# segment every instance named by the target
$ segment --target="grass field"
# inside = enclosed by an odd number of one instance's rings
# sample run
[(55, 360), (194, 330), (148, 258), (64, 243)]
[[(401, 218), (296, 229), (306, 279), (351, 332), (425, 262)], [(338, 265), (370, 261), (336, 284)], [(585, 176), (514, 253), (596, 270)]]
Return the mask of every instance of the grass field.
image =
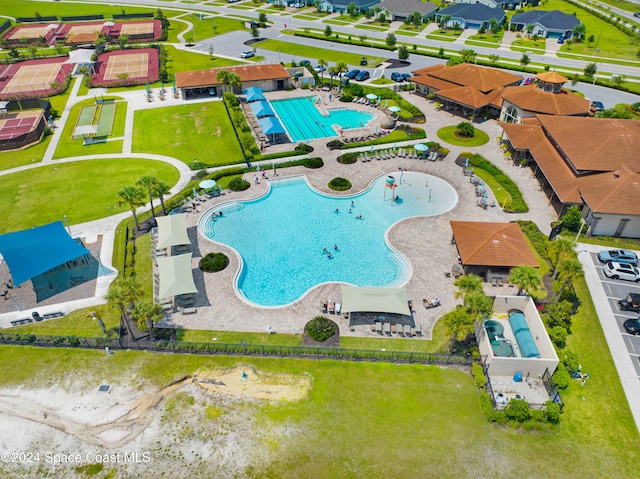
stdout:
[(442, 127), (437, 132), (438, 138), (450, 144), (460, 146), (468, 147), (485, 145), (489, 140), (489, 136), (483, 131), (476, 127), (475, 128), (475, 133), (473, 138), (462, 138), (454, 135), (454, 131), (458, 128), (455, 126)]
[(207, 55), (180, 50), (166, 44), (165, 48), (168, 54), (167, 69), (170, 74), (174, 74), (180, 72), (207, 69), (211, 68), (244, 64), (244, 62), (232, 60), (226, 58), (214, 57)]
[[(300, 59), (307, 58), (313, 58), (318, 59), (323, 58), (328, 61), (333, 62), (343, 61), (348, 64), (353, 65), (359, 65), (362, 55), (353, 53), (349, 53), (326, 49), (319, 48), (293, 43), (276, 40), (266, 40), (255, 44), (255, 47), (273, 51), (280, 51), (299, 56)], [(367, 57), (370, 64), (374, 65), (379, 63), (385, 58), (379, 57)]]
[[(100, 14), (104, 14), (106, 18), (111, 18), (111, 14), (122, 14), (123, 7), (88, 3), (84, 4), (80, 3), (73, 3), (61, 1), (57, 2), (39, 2), (17, 1), (15, 2), (3, 2), (2, 9), (2, 14), (7, 16), (16, 17), (35, 17), (36, 12), (43, 16), (74, 16)], [(155, 12), (156, 8), (143, 8), (127, 6), (126, 13)]]
[(44, 137), (39, 143), (24, 149), (13, 151), (0, 152), (0, 170), (5, 170), (33, 163), (37, 163), (41, 162), (52, 137), (50, 135)]
[(243, 156), (222, 102), (209, 102), (205, 103), (136, 111), (135, 116), (135, 127), (133, 137), (133, 152), (155, 153), (175, 157), (186, 163), (196, 160), (213, 165), (243, 162)]
[[(63, 130), (60, 141), (54, 155), (54, 159), (57, 159), (92, 154), (99, 154), (122, 153), (122, 140), (113, 140), (102, 143), (84, 146), (82, 139), (75, 140), (71, 140), (78, 116), (83, 106), (91, 105), (95, 103), (95, 99), (92, 98), (78, 103), (72, 107), (69, 118)], [(121, 137), (124, 135), (127, 103), (123, 101), (117, 101), (117, 107), (113, 127), (112, 134), (109, 139)], [(106, 97), (120, 99), (119, 97)]]
[(3, 220), (0, 224), (0, 233), (20, 230), (56, 221), (67, 215), (70, 223), (75, 224), (101, 218), (130, 210), (125, 206), (118, 206), (117, 192), (124, 187), (132, 185), (142, 176), (152, 174), (172, 187), (180, 177), (178, 171), (172, 166), (162, 162), (134, 159), (101, 159), (49, 165), (29, 171), (10, 174), (3, 177), (0, 192), (0, 202), (4, 207)]
[[(90, 382), (107, 379), (112, 384), (122, 382), (162, 385), (203, 370), (232, 367), (239, 364), (266, 372), (309, 375), (314, 383), (307, 398), (292, 402), (253, 402), (268, 459), (261, 455), (250, 466), (245, 477), (309, 478), (393, 477), (484, 478), (494, 475), (497, 467), (504, 478), (523, 477), (522, 471), (541, 471), (528, 477), (599, 478), (604, 477), (635, 477), (639, 453), (637, 449), (638, 435), (629, 419), (627, 403), (613, 400), (609, 393), (610, 385), (617, 400), (620, 388), (611, 365), (590, 370), (609, 374), (613, 384), (589, 382), (583, 388), (576, 382), (566, 396), (567, 406), (559, 427), (541, 431), (516, 430), (487, 423), (480, 411), (478, 396), (471, 377), (465, 372), (432, 366), (275, 359), (215, 357), (142, 353), (131, 351), (118, 351), (105, 361), (104, 352), (1, 346), (0, 355), (4, 373), (0, 378), (2, 386), (67, 384), (77, 377)], [(587, 332), (598, 343), (603, 334)], [(246, 408), (249, 403), (239, 402), (233, 407)], [(601, 413), (592, 414), (598, 406), (605, 406)]]

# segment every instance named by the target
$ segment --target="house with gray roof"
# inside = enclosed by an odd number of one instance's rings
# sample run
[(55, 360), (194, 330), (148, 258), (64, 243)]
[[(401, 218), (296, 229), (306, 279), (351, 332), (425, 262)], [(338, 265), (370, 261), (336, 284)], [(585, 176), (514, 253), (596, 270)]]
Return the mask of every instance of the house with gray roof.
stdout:
[(346, 13), (348, 5), (353, 2), (359, 10), (363, 11), (367, 10), (381, 1), (379, 0), (322, 0), (320, 4), (320, 10), (325, 12), (338, 13)]
[(499, 8), (503, 10), (514, 10), (524, 8), (524, 6), (531, 6), (536, 7), (540, 4), (540, 0), (456, 0), (455, 4), (456, 3), (464, 3), (471, 4), (480, 3), (492, 8)]
[(433, 17), (440, 7), (432, 2), (423, 2), (419, 0), (383, 0), (375, 6), (381, 9), (380, 13), (384, 13), (386, 18), (392, 21), (404, 21), (416, 11), (420, 13), (423, 22)]
[(490, 19), (496, 19), (500, 25), (504, 22), (506, 15), (500, 8), (492, 8), (479, 3), (470, 4), (458, 3), (441, 10), (436, 13), (435, 18), (435, 22), (442, 22), (445, 17), (451, 18), (446, 22), (446, 26), (450, 28), (475, 29), (480, 29), (483, 24), (486, 28), (490, 28)]
[(547, 38), (561, 38), (559, 37), (570, 38), (573, 34), (573, 29), (582, 23), (573, 15), (564, 13), (558, 10), (548, 11), (536, 10), (532, 10), (527, 12), (516, 14), (512, 16), (509, 26), (509, 30), (520, 31), (524, 31), (528, 25), (533, 25), (534, 28), (531, 34)]

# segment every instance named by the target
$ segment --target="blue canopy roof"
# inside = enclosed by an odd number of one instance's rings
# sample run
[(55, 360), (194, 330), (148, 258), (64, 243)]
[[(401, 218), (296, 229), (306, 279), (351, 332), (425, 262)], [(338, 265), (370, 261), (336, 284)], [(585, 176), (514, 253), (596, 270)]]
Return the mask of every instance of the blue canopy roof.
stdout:
[(259, 118), (267, 116), (275, 116), (275, 114), (271, 107), (269, 103), (265, 101), (257, 101), (250, 104), (251, 109), (256, 117)]
[(261, 128), (266, 135), (270, 135), (274, 134), (285, 133), (285, 129), (278, 119), (274, 117), (266, 117), (257, 120)]
[(262, 101), (266, 100), (261, 89), (255, 87), (251, 87), (244, 90), (245, 95), (248, 102), (258, 101)]
[(13, 284), (17, 286), (68, 261), (75, 259), (90, 252), (86, 248), (74, 240), (65, 229), (61, 221), (23, 231), (0, 235), (0, 253), (4, 258), (11, 273)]

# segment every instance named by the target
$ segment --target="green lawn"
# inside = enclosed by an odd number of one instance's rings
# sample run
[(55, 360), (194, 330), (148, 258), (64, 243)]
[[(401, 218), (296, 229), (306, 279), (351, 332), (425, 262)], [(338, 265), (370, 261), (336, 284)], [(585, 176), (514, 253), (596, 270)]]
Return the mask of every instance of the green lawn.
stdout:
[(135, 127), (133, 137), (133, 152), (153, 153), (172, 156), (188, 164), (196, 160), (212, 165), (239, 163), (243, 162), (243, 156), (222, 102), (216, 101), (204, 103), (136, 111), (135, 116)]
[(234, 31), (241, 30), (245, 30), (247, 33), (247, 40), (250, 39), (250, 32), (244, 26), (244, 21), (237, 19), (227, 18), (220, 16), (216, 16), (200, 20), (198, 14), (194, 14), (191, 16), (185, 16), (181, 18), (190, 22), (193, 24), (194, 28), (185, 35), (185, 39), (194, 36), (196, 41), (201, 41), (205, 39), (217, 36)]
[[(2, 14), (7, 16), (16, 17), (34, 17), (36, 12), (43, 16), (74, 16), (100, 14), (104, 14), (106, 18), (111, 18), (111, 14), (122, 14), (123, 7), (106, 5), (101, 3), (91, 4), (74, 3), (61, 1), (57, 2), (39, 2), (35, 3), (26, 1), (16, 1), (14, 2), (2, 2)], [(126, 13), (155, 12), (157, 8), (141, 8), (126, 5)]]
[(41, 162), (48, 146), (51, 140), (52, 136), (45, 136), (39, 143), (24, 149), (13, 151), (0, 152), (0, 170), (5, 170), (28, 164)]
[[(318, 59), (323, 58), (328, 61), (333, 62), (343, 61), (348, 64), (353, 65), (359, 65), (362, 55), (353, 53), (349, 53), (307, 46), (302, 44), (290, 43), (277, 40), (266, 40), (255, 44), (255, 47), (262, 48), (273, 51), (278, 51), (279, 49), (284, 52), (298, 56), (300, 59), (307, 58), (313, 58)], [(370, 64), (379, 64), (383, 59), (382, 57), (367, 57)]]
[(130, 210), (125, 206), (118, 206), (117, 192), (124, 187), (134, 184), (141, 176), (152, 174), (172, 187), (177, 181), (180, 173), (172, 166), (162, 162), (138, 159), (101, 159), (49, 165), (24, 172), (15, 173), (3, 176), (0, 192), (0, 204), (4, 206), (3, 220), (0, 224), (0, 234), (24, 229), (60, 220), (66, 214), (71, 225), (101, 218)]
[(391, 84), (395, 83), (391, 80), (385, 77), (380, 77), (370, 82), (372, 84), (379, 85)]
[[(82, 139), (72, 140), (71, 138), (82, 106), (87, 105), (91, 105), (95, 103), (95, 99), (92, 98), (78, 103), (72, 107), (69, 118), (62, 132), (61, 138), (57, 148), (54, 154), (54, 159), (64, 158), (92, 154), (122, 153), (122, 140), (114, 140), (110, 141), (109, 139), (122, 137), (124, 133), (127, 103), (123, 101), (116, 101), (116, 112), (111, 136), (109, 136), (107, 142), (84, 146)], [(119, 97), (110, 97), (119, 100)]]
[(379, 32), (385, 32), (388, 30), (388, 26), (381, 26), (381, 24), (367, 24), (369, 23), (365, 24), (360, 23), (355, 25), (354, 24), (354, 28), (371, 31), (372, 30)]
[(544, 53), (546, 50), (546, 40), (544, 39), (533, 40), (523, 36), (523, 38), (519, 40), (514, 40), (511, 44), (510, 49), (517, 52), (525, 52), (530, 51), (536, 53)]
[(449, 42), (453, 42), (459, 37), (463, 30), (452, 30), (446, 29), (448, 30), (439, 29), (430, 34), (426, 35), (425, 38), (429, 39), (442, 41)]
[(177, 329), (176, 334), (178, 341), (193, 342), (213, 342), (235, 344), (240, 344), (243, 340), (249, 344), (260, 345), (295, 346), (301, 345), (301, 335), (283, 334), (255, 333), (246, 332), (228, 331), (194, 330)]
[(249, 409), (258, 420), (261, 440), (254, 447), (263, 453), (247, 457), (247, 477), (308, 478), (323, 477), (428, 477), (449, 478), (494, 476), (498, 466), (502, 478), (522, 477), (522, 471), (542, 471), (537, 477), (598, 478), (603, 477), (636, 477), (639, 439), (607, 350), (596, 322), (582, 328), (589, 345), (594, 347), (594, 365), (589, 360), (581, 363), (593, 375), (584, 387), (576, 381), (564, 397), (567, 404), (560, 426), (544, 431), (514, 429), (488, 424), (480, 411), (478, 395), (470, 375), (462, 371), (432, 366), (381, 363), (222, 357), (118, 351), (106, 360), (102, 351), (0, 346), (0, 360), (3, 365), (2, 386), (70, 384), (76, 379), (91, 384), (106, 381), (111, 384), (152, 384), (160, 387), (199, 371), (232, 367), (239, 364), (264, 372), (310, 376), (313, 385), (306, 398), (291, 402), (254, 401), (233, 403), (226, 412), (232, 414), (235, 408)]
[(165, 47), (168, 54), (167, 69), (169, 73), (174, 74), (180, 72), (206, 69), (218, 67), (232, 66), (244, 64), (244, 62), (224, 58), (216, 57), (212, 58), (208, 55), (177, 49), (174, 47), (167, 45)]
[(476, 34), (469, 37), (465, 42), (465, 44), (477, 44), (482, 46), (486, 46), (486, 44), (500, 44), (504, 34), (504, 30), (499, 30), (501, 31), (497, 34), (486, 33), (483, 35)]
[(53, 96), (48, 98), (51, 105), (52, 113), (55, 118), (59, 118), (65, 107), (69, 97), (75, 81), (82, 81), (78, 78), (72, 78), (65, 92), (59, 95)]
[(437, 131), (437, 134), (440, 139), (450, 144), (458, 146), (471, 147), (480, 146), (488, 143), (489, 137), (485, 132), (476, 127), (475, 128), (475, 134), (473, 138), (462, 138), (453, 134), (457, 128), (454, 124), (454, 126), (443, 127)]

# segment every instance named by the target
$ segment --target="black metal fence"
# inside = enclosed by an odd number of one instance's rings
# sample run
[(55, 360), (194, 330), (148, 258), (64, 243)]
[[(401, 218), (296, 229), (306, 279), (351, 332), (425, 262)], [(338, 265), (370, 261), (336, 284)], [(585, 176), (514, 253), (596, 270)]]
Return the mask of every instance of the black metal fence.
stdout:
[(0, 25), (0, 34), (4, 33), (4, 32), (10, 28), (11, 28), (12, 25), (10, 20), (7, 20), (1, 24)]
[[(314, 347), (242, 344), (218, 343), (202, 343), (171, 341), (163, 340), (152, 342), (147, 340), (130, 343), (130, 349), (135, 349), (162, 352), (183, 353), (209, 355), (226, 355), (323, 359), (330, 359), (356, 361), (378, 361), (385, 362), (467, 366), (471, 366), (472, 361), (465, 356), (419, 352), (368, 350)], [(124, 349), (119, 338), (99, 338), (68, 336), (55, 336), (27, 334), (0, 334), (0, 344), (92, 349), (102, 349), (106, 347), (115, 350)]]
[(58, 16), (39, 16), (35, 17), (17, 17), (16, 20), (17, 23), (39, 23), (54, 22), (58, 20)]
[(72, 16), (61, 16), (60, 19), (63, 22), (71, 22), (84, 21), (101, 20), (105, 17), (101, 14), (97, 14), (95, 15)]
[(119, 14), (114, 14), (113, 17), (114, 20), (122, 20), (140, 18), (152, 18), (154, 17), (154, 13), (150, 12), (148, 13), (144, 13), (140, 12), (142, 13)]

